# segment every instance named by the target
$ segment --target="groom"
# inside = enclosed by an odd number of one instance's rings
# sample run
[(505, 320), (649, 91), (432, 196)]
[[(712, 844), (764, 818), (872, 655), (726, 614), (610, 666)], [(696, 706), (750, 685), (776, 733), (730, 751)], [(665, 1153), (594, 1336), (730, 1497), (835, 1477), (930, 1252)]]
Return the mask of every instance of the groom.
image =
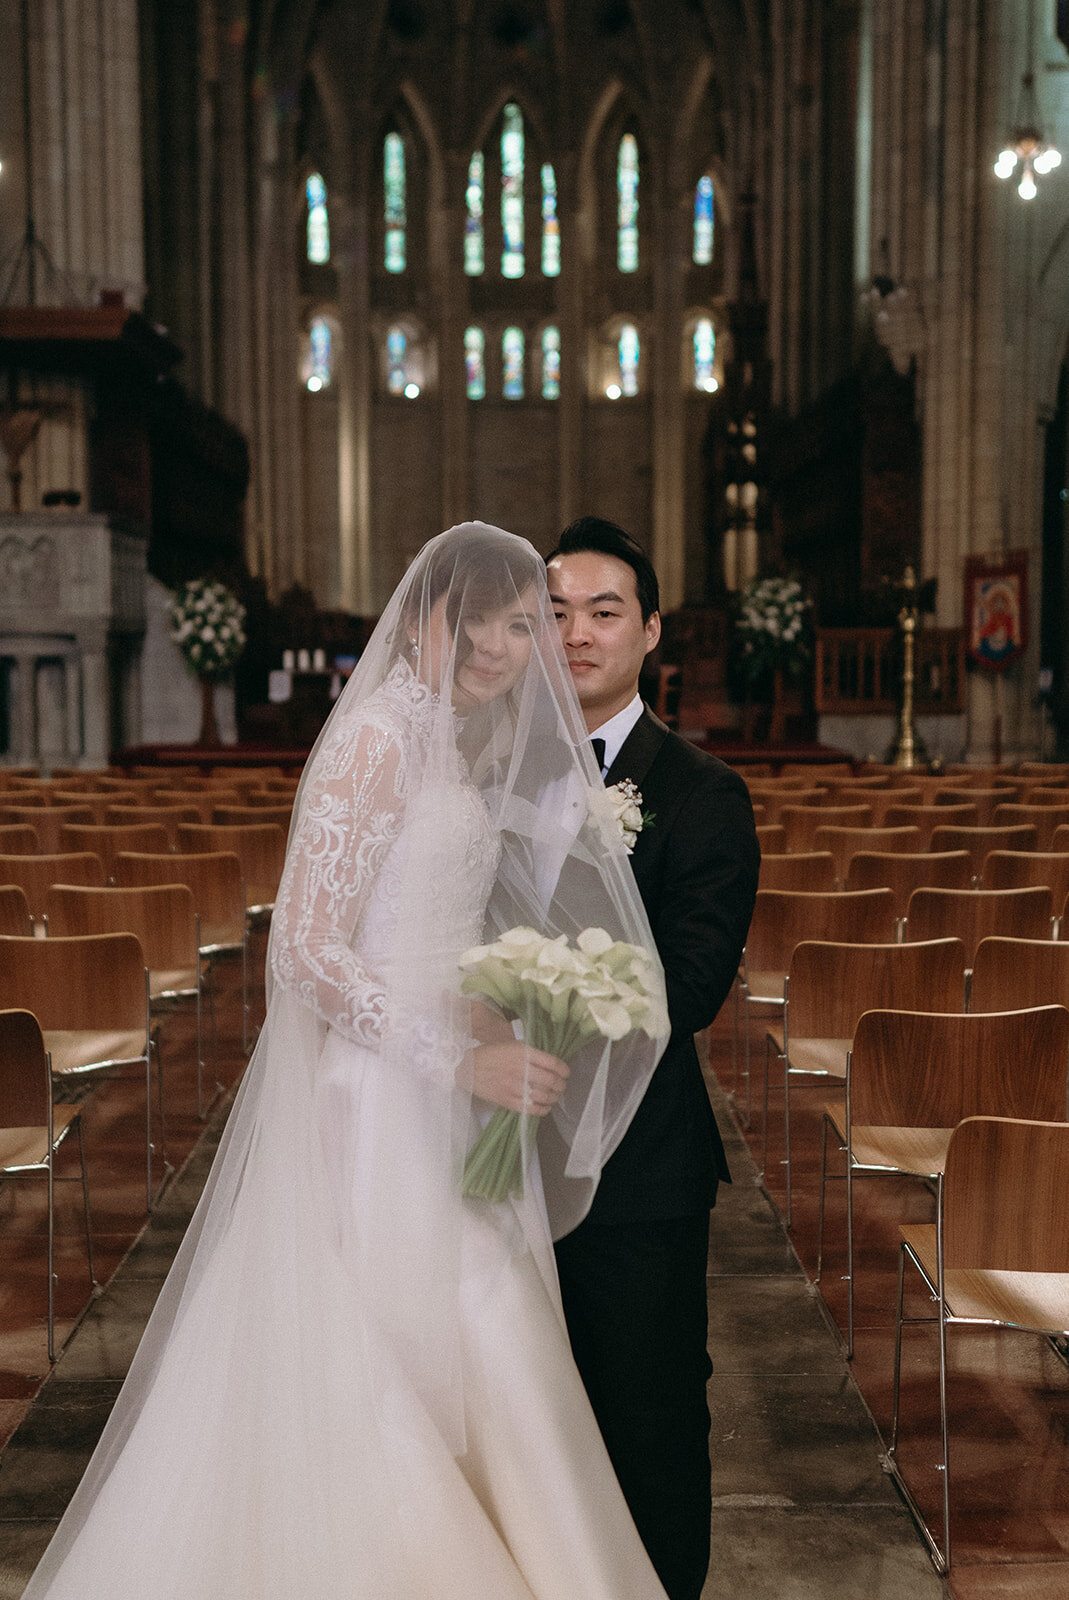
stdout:
[(733, 771), (666, 728), (638, 698), (639, 670), (660, 636), (657, 575), (641, 547), (613, 523), (585, 516), (566, 529), (547, 562), (549, 592), (587, 726), (608, 785), (631, 778), (649, 818), (635, 843), (631, 864), (666, 973), (671, 1039), (630, 1127), (605, 1167), (589, 1216), (556, 1246), (561, 1289), (574, 1354), (633, 1518), (670, 1600), (699, 1600), (709, 1562), (711, 1521), (706, 1284), (709, 1216), (720, 1180), (731, 1181), (692, 1037), (714, 1019), (731, 987), (754, 904), (760, 856), (746, 786)]

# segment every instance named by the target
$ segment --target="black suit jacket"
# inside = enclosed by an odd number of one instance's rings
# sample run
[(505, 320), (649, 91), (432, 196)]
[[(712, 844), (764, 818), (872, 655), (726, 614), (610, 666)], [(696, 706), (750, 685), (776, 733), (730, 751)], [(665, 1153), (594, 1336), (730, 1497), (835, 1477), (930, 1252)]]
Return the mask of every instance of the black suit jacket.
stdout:
[(633, 1121), (603, 1171), (588, 1221), (610, 1223), (678, 1217), (706, 1210), (714, 1204), (718, 1180), (731, 1181), (724, 1152), (698, 1061), (693, 1035), (713, 1020), (731, 989), (754, 906), (760, 856), (749, 793), (740, 777), (717, 759), (696, 749), (645, 709), (606, 776), (608, 786), (630, 777), (641, 791), (643, 810), (653, 815), (637, 839), (630, 859), (666, 975), (671, 1038)]

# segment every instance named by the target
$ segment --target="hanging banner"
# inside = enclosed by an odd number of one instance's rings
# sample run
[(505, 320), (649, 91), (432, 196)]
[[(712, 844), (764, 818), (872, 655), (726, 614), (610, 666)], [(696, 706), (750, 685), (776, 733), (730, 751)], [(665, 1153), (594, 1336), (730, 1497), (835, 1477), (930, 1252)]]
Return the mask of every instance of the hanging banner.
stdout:
[(994, 557), (975, 556), (966, 558), (964, 611), (967, 652), (973, 663), (989, 671), (1002, 672), (1023, 654), (1028, 642), (1027, 552), (1017, 551)]

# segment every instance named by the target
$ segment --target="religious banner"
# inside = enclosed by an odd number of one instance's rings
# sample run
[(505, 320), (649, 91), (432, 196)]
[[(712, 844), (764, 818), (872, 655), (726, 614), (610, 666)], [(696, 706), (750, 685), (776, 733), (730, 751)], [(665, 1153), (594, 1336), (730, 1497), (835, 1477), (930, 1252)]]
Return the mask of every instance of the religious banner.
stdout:
[(964, 611), (967, 651), (974, 664), (1000, 674), (1023, 654), (1028, 640), (1027, 579), (1027, 552), (1017, 551), (994, 557), (976, 556), (966, 558)]

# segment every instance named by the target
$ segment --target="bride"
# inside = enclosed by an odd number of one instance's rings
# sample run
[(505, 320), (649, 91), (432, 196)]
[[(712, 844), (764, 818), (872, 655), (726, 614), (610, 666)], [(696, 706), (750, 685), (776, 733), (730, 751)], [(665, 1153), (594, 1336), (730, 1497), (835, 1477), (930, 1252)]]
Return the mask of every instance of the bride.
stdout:
[[(559, 643), (539, 556), (523, 539), (471, 522), (431, 540), (401, 583), (321, 735), (302, 778), (269, 947), (267, 1017), (203, 1196), (95, 1456), (25, 1595), (37, 1600), (547, 1600), (664, 1600), (626, 1508), (567, 1345), (550, 1240), (575, 1227), (647, 1084), (665, 1040), (636, 1031), (578, 1052), (569, 1063), (521, 1043), (501, 1014), (462, 995), (458, 960), (467, 949), (520, 924), (573, 939), (588, 926), (654, 950), (622, 844), (590, 821), (599, 779)], [(545, 1114), (520, 1192), (499, 1202), (464, 1195), (464, 1157), (497, 1106)]]

